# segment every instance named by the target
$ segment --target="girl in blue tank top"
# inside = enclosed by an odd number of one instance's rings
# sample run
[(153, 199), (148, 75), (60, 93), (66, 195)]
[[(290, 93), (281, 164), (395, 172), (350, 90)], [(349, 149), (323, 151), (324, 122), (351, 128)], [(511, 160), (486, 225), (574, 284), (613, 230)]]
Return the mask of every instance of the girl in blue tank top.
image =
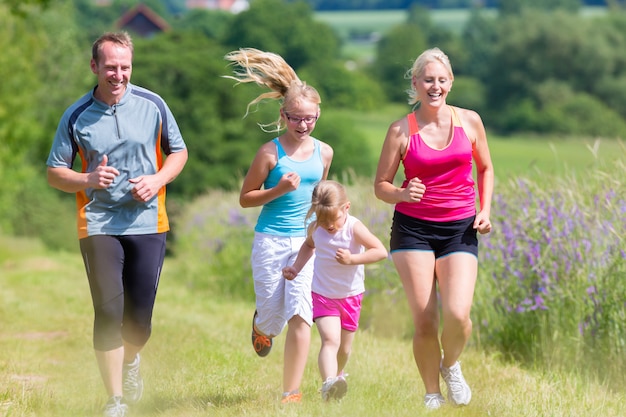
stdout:
[(279, 119), (261, 128), (273, 127), (273, 131), (283, 133), (260, 147), (243, 181), (240, 196), (241, 207), (262, 207), (255, 230), (251, 259), (256, 301), (251, 330), (251, 342), (256, 353), (263, 357), (270, 353), (273, 338), (279, 335), (286, 325), (285, 356), (282, 403), (301, 402), (300, 386), (304, 373), (310, 343), (312, 320), (311, 285), (312, 275), (312, 260), (303, 268), (296, 279), (289, 281), (282, 279), (282, 269), (293, 264), (306, 235), (305, 218), (309, 208), (313, 189), (318, 182), (327, 177), (333, 154), (332, 147), (310, 136), (320, 115), (320, 96), (314, 88), (301, 81), (291, 67), (279, 55), (250, 48), (244, 48), (228, 53), (225, 58), (237, 66), (233, 76), (227, 76), (239, 83), (255, 83), (273, 91), (261, 95), (251, 102), (249, 106), (269, 97), (281, 101)]

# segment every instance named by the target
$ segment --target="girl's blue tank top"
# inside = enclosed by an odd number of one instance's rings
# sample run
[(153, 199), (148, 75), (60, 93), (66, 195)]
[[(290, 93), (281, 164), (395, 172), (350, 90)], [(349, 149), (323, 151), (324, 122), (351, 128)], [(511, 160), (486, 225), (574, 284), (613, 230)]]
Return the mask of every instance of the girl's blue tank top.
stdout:
[(255, 228), (256, 232), (279, 236), (301, 237), (306, 236), (306, 229), (305, 218), (310, 206), (313, 189), (322, 178), (324, 171), (320, 142), (314, 138), (314, 150), (310, 158), (304, 161), (296, 161), (287, 156), (278, 139), (273, 140), (277, 148), (278, 161), (276, 165), (269, 173), (264, 183), (264, 188), (268, 189), (276, 186), (283, 175), (289, 172), (295, 172), (300, 176), (301, 180), (299, 187), (295, 190), (285, 194), (265, 204), (262, 209)]

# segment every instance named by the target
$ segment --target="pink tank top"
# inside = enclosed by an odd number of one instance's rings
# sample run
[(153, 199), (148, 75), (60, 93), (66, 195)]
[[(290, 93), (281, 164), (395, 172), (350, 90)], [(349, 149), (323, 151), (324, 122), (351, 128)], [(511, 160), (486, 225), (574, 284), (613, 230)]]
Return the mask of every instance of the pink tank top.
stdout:
[(421, 201), (416, 203), (403, 202), (397, 203), (395, 207), (398, 212), (422, 220), (443, 222), (459, 220), (476, 215), (476, 196), (473, 177), (472, 152), (472, 145), (463, 128), (454, 108), (450, 107), (452, 111), (453, 132), (451, 142), (444, 149), (434, 149), (427, 145), (421, 138), (417, 121), (413, 112), (407, 115), (409, 126), (409, 138), (406, 154), (402, 162), (404, 167), (405, 179), (401, 187), (405, 187), (410, 179), (416, 177), (420, 179), (427, 188)]

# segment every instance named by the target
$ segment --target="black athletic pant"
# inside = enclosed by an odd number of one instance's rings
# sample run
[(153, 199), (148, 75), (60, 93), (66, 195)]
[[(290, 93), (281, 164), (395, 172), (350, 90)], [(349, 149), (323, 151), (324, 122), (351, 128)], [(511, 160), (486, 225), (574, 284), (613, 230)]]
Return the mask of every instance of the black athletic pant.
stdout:
[(91, 236), (80, 240), (80, 246), (89, 282), (94, 310), (94, 325), (93, 344), (95, 349), (101, 351), (115, 350), (123, 345), (123, 340), (135, 345), (143, 346), (151, 335), (151, 322), (158, 284), (165, 254), (166, 232), (158, 234), (118, 236), (103, 235)]

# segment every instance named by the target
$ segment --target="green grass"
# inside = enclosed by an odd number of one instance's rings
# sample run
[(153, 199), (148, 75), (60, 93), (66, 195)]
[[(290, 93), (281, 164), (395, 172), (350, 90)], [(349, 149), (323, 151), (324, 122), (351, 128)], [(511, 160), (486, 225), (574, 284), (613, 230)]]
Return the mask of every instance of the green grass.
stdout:
[(489, 139), (490, 149), (498, 178), (509, 179), (518, 176), (532, 177), (546, 175), (562, 175), (571, 174), (584, 176), (588, 172), (594, 169), (607, 167), (626, 156), (625, 144), (621, 140), (603, 139), (595, 139), (539, 137), (528, 137), (518, 135), (505, 138), (494, 136)]
[[(131, 410), (133, 416), (195, 417), (206, 416), (318, 416), (323, 415), (362, 416), (414, 416), (423, 414), (421, 399), (424, 393), (411, 353), (411, 341), (393, 331), (395, 324), (406, 321), (406, 317), (375, 308), (379, 324), (387, 328), (383, 337), (375, 328), (358, 331), (348, 369), (349, 393), (341, 403), (323, 404), (319, 397), (320, 379), (315, 361), (320, 341), (315, 328), (303, 385), (304, 401), (301, 405), (280, 407), (283, 336), (275, 338), (275, 346), (268, 358), (258, 358), (251, 349), (249, 337), (253, 302), (230, 300), (223, 295), (190, 287), (180, 271), (189, 260), (182, 256), (166, 260), (154, 316), (153, 337), (143, 353), (142, 370), (146, 385), (144, 400)], [(98, 416), (106, 396), (99, 377), (91, 345), (92, 310), (83, 265), (78, 253), (51, 253), (35, 241), (0, 237), (0, 265), (2, 272), (0, 298), (0, 417)], [(472, 405), (459, 409), (446, 407), (436, 414), (442, 416), (556, 417), (600, 415), (609, 417), (622, 415), (626, 394), (621, 386), (613, 391), (603, 384), (577, 376), (575, 369), (572, 375), (525, 370), (513, 363), (506, 363), (496, 354), (469, 348), (462, 356), (466, 376), (474, 391)]]

